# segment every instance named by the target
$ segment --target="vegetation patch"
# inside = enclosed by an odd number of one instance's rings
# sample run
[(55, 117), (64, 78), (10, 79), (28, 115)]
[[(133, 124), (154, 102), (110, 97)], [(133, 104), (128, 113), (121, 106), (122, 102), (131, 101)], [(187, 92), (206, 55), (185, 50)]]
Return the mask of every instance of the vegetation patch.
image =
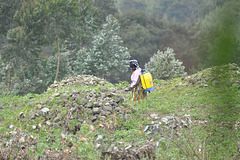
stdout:
[(234, 64), (230, 64), (222, 66), (215, 67), (204, 70), (192, 75), (182, 78), (177, 78), (170, 80), (154, 80), (155, 90), (148, 94), (147, 99), (140, 103), (131, 101), (131, 93), (121, 91), (129, 84), (125, 83), (121, 83), (114, 85), (108, 82), (103, 79), (88, 75), (74, 76), (55, 83), (50, 86), (47, 91), (42, 94), (29, 94), (25, 96), (7, 96), (0, 98), (0, 118), (0, 133), (1, 137), (0, 144), (0, 159), (238, 159), (240, 155), (239, 139), (240, 95), (239, 85), (240, 80), (239, 76), (240, 70), (238, 66)]

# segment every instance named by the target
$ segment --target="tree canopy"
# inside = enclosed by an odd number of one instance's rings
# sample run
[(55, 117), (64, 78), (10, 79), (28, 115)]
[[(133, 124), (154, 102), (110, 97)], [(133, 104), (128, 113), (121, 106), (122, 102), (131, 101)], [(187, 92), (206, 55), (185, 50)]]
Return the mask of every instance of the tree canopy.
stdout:
[(138, 59), (141, 66), (147, 64), (158, 50), (167, 50), (168, 47), (174, 49), (175, 53), (175, 58), (182, 62), (186, 72), (192, 73), (200, 69), (214, 65), (229, 63), (233, 63), (240, 64), (239, 46), (239, 4), (238, 0), (204, 0), (199, 3), (199, 0), (151, 0), (147, 1), (143, 0), (135, 0), (131, 1), (127, 0), (104, 0), (100, 1), (96, 0), (43, 0), (39, 1), (27, 0), (10, 0), (8, 1), (0, 0), (0, 18), (1, 22), (0, 29), (0, 59), (1, 63), (0, 70), (0, 82), (1, 88), (7, 88), (7, 93), (16, 94), (25, 94), (29, 92), (40, 93), (46, 89), (48, 85), (67, 76), (74, 74), (91, 74), (103, 77), (110, 81), (115, 82), (126, 80), (128, 76), (124, 75), (127, 67), (127, 60), (131, 58)]

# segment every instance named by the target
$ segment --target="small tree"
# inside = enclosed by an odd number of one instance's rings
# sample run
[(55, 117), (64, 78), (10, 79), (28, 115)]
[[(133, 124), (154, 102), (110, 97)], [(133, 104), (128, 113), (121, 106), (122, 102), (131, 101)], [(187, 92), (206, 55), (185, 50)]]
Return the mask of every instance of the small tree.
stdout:
[(146, 69), (152, 73), (153, 77), (153, 78), (160, 79), (170, 79), (172, 78), (185, 76), (187, 74), (184, 70), (185, 68), (180, 61), (175, 59), (174, 49), (168, 48), (167, 49), (165, 52), (159, 51), (154, 56), (150, 58), (150, 60), (145, 66)]
[(117, 20), (114, 16), (110, 15), (106, 17), (107, 22), (103, 25), (102, 30), (99, 31), (98, 35), (95, 36), (93, 42), (93, 47), (85, 57), (83, 61), (83, 73), (86, 74), (92, 74), (96, 76), (107, 78), (109, 77), (116, 79), (120, 73), (126, 72), (128, 67), (128, 61), (130, 57), (130, 55), (128, 51), (128, 48), (123, 46), (123, 42), (120, 36), (119, 35), (118, 36), (120, 27)]

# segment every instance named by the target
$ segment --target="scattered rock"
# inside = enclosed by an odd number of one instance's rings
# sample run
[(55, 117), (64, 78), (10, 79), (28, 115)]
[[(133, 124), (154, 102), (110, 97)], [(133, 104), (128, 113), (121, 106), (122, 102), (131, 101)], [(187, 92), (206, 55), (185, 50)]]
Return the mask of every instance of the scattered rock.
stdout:
[(56, 116), (58, 117), (54, 118), (54, 122), (56, 123), (62, 120), (62, 117), (60, 116)]
[(108, 159), (110, 158), (111, 160), (120, 159), (124, 159), (128, 160), (133, 159), (150, 159), (155, 160), (156, 158), (156, 154), (155, 152), (156, 148), (156, 144), (152, 142), (147, 142), (145, 145), (141, 146), (136, 146), (128, 145), (120, 149), (115, 146), (109, 146), (112, 148), (111, 150), (106, 152), (102, 152), (101, 159)]
[(35, 125), (33, 125), (32, 128), (34, 130), (38, 127)]
[(150, 115), (150, 118), (154, 120), (152, 124), (148, 124), (144, 127), (143, 132), (146, 132), (148, 134), (159, 134), (159, 131), (164, 132), (170, 131), (168, 130), (172, 128), (174, 129), (181, 128), (188, 128), (192, 123), (191, 118), (190, 120), (190, 115), (183, 115), (185, 116), (178, 118), (180, 117), (172, 116), (167, 116), (159, 118), (160, 120), (154, 118), (154, 116)]
[(83, 104), (81, 105), (85, 105), (89, 102), (88, 101), (87, 99), (82, 99), (81, 103)]
[(41, 112), (46, 113), (50, 111), (51, 110), (47, 108), (43, 108), (42, 110), (41, 108)]
[(86, 108), (92, 108), (93, 106), (92, 102), (89, 102), (86, 104)]
[(105, 105), (103, 108), (103, 110), (108, 111), (112, 111), (114, 109), (108, 105)]
[(151, 118), (156, 120), (161, 118), (157, 115), (159, 114), (151, 114), (150, 116)]
[(19, 113), (19, 118), (22, 119), (25, 117), (25, 114), (22, 112)]
[(73, 90), (72, 93), (72, 94), (77, 95), (75, 94), (79, 94), (81, 93), (77, 90)]
[(43, 105), (42, 104), (38, 104), (37, 107), (38, 109), (42, 109), (43, 107)]
[(60, 98), (65, 100), (69, 100), (67, 99), (71, 96), (70, 95), (65, 93), (61, 95)]
[(104, 136), (102, 135), (98, 135), (96, 141), (97, 142), (98, 142), (102, 141)]
[[(60, 93), (56, 93), (52, 96), (54, 97), (58, 97), (62, 94)], [(55, 87), (55, 86), (54, 85), (54, 87)]]
[(91, 119), (92, 123), (93, 122), (97, 120), (97, 116), (92, 116)]
[(100, 108), (93, 108), (93, 114), (99, 114), (101, 112)]
[(46, 123), (48, 126), (52, 126), (52, 123), (50, 121), (46, 121)]
[(15, 127), (12, 123), (9, 127), (11, 129)]
[[(223, 85), (230, 86), (236, 86), (236, 81), (240, 80), (232, 77), (239, 77), (240, 74), (239, 69), (236, 64), (227, 64), (229, 65), (218, 66), (211, 68), (206, 69), (196, 74), (189, 76), (183, 77), (181, 82), (174, 86), (176, 87), (174, 88), (182, 86), (194, 85), (202, 87), (215, 87), (220, 84), (223, 86)], [(227, 75), (228, 76), (223, 75), (227, 72), (231, 72), (231, 76)], [(225, 79), (228, 78), (228, 80)]]
[(57, 102), (57, 105), (62, 105), (63, 102), (60, 100)]

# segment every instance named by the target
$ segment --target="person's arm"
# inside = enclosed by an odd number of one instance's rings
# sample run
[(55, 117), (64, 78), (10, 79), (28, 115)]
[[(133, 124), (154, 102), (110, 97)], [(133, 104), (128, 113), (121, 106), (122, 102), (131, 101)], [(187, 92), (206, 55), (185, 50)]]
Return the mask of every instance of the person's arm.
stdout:
[(126, 88), (125, 91), (130, 91), (134, 88), (138, 86), (141, 81), (140, 76), (139, 76), (135, 84), (132, 85)]

